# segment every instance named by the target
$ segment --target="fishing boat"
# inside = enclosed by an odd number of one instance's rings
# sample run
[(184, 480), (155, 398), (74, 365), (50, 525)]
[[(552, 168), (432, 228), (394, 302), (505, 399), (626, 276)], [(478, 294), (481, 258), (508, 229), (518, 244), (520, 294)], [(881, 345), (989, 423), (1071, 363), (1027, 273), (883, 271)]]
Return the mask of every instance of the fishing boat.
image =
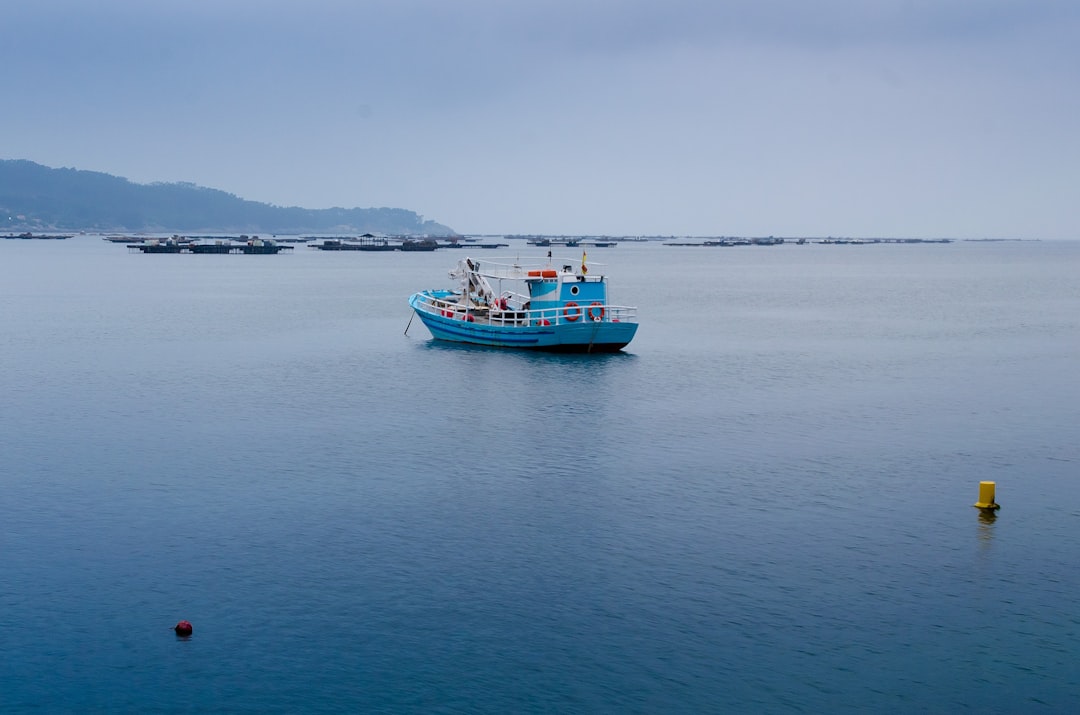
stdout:
[(408, 302), (435, 339), (486, 346), (564, 352), (616, 352), (629, 344), (637, 329), (637, 308), (609, 303), (607, 277), (589, 270), (584, 253), (580, 266), (575, 261), (552, 264), (550, 251), (547, 264), (533, 266), (509, 265), (463, 257), (449, 275), (460, 282), (458, 288), (426, 290), (413, 294)]

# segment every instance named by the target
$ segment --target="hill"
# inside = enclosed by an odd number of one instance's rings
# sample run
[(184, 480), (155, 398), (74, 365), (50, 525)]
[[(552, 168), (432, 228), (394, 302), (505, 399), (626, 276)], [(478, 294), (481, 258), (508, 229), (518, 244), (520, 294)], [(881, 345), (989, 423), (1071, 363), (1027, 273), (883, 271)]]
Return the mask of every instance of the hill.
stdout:
[(236, 232), (281, 234), (304, 233), (382, 233), (394, 235), (451, 235), (453, 230), (410, 211), (398, 208), (350, 208), (310, 209), (278, 206), (242, 199), (230, 193), (189, 183), (136, 184), (124, 178), (103, 173), (69, 168), (50, 168), (27, 160), (0, 160), (0, 231), (80, 230), (97, 231), (198, 232)]

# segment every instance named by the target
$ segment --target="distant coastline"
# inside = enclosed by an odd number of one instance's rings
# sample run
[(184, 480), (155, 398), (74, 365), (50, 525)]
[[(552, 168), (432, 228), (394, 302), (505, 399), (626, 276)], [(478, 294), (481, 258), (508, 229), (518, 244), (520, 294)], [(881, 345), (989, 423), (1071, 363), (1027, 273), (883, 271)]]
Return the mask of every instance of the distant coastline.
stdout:
[[(233, 234), (359, 236), (364, 234), (439, 238), (463, 235), (452, 228), (404, 208), (343, 208), (313, 209), (278, 206), (244, 199), (229, 193), (184, 182), (140, 184), (106, 173), (68, 168), (52, 168), (22, 159), (0, 159), (0, 237), (11, 238), (33, 235), (87, 233), (206, 234), (210, 235)], [(535, 245), (606, 246), (628, 241), (660, 241), (668, 245), (693, 246), (723, 246), (797, 244), (949, 243), (955, 241), (1019, 241), (1040, 239), (943, 237), (937, 238), (803, 236), (773, 237), (648, 235), (484, 234), (528, 241)]]
[(73, 231), (186, 233), (195, 232), (221, 232), (283, 234), (318, 232), (362, 234), (367, 232), (400, 235), (448, 236), (456, 234), (452, 228), (403, 208), (343, 208), (313, 209), (279, 206), (242, 199), (230, 193), (189, 183), (165, 183), (139, 184), (105, 173), (67, 168), (52, 168), (25, 160), (0, 160), (0, 234), (63, 232)]

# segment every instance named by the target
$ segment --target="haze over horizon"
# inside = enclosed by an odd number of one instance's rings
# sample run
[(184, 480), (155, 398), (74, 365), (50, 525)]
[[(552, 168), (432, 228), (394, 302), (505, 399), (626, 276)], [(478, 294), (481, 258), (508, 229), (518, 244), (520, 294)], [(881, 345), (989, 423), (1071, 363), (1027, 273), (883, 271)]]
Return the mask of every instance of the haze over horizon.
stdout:
[(102, 0), (14, 0), (6, 5), (0, 63), (8, 110), (0, 114), (0, 157), (109, 173), (140, 183), (186, 181), (284, 207), (401, 207), (465, 233), (747, 235), (1080, 238), (1080, 141), (1075, 123), (1080, 114), (1080, 4), (1067, 0), (729, 0), (547, 0), (540, 2), (401, 0), (214, 0)]

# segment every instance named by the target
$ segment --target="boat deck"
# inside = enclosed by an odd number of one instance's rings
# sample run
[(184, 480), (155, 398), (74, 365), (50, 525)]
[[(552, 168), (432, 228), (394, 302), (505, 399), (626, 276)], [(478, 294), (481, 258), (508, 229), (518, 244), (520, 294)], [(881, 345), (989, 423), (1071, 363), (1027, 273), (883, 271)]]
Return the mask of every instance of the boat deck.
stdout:
[(569, 307), (537, 309), (516, 309), (500, 310), (485, 306), (463, 306), (449, 296), (440, 297), (429, 293), (423, 293), (418, 296), (416, 307), (423, 312), (443, 317), (502, 328), (541, 326), (552, 326), (589, 323), (618, 322), (636, 323), (637, 311), (635, 307), (606, 304), (591, 304)]

